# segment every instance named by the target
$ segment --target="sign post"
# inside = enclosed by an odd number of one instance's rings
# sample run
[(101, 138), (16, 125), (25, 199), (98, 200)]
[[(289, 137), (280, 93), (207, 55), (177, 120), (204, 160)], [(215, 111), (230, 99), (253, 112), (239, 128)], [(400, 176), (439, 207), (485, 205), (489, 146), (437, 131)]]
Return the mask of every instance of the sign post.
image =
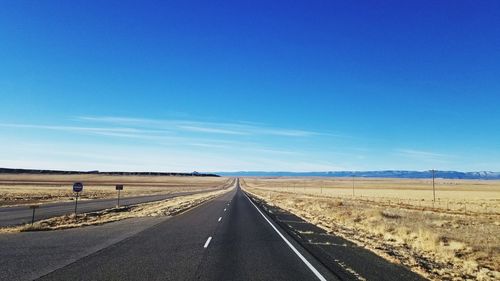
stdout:
[(433, 186), (433, 201), (435, 202), (436, 199), (435, 194), (435, 172), (436, 172), (433, 168), (432, 172)]
[(74, 212), (76, 217), (77, 213), (77, 207), (79, 194), (83, 189), (83, 184), (81, 182), (77, 182), (73, 184), (73, 190), (76, 194), (75, 209), (76, 210)]
[(120, 191), (123, 190), (123, 185), (116, 185), (117, 195), (118, 193), (117, 200), (117, 207), (120, 207)]
[(35, 215), (35, 209), (40, 207), (38, 206), (40, 205), (30, 205), (29, 208), (31, 208), (33, 210), (32, 213), (32, 220), (31, 225), (35, 224), (34, 223)]
[(435, 205), (436, 198), (435, 193), (435, 176), (436, 170), (432, 169), (434, 170), (431, 170), (432, 174), (432, 179), (433, 193), (433, 197), (432, 206), (434, 209)]

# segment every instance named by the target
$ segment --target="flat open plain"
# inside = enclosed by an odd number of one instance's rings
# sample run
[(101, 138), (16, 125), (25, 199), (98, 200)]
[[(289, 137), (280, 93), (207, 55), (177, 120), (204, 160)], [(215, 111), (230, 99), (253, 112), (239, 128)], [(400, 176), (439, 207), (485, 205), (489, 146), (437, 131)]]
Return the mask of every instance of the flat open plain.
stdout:
[[(436, 202), (432, 202), (432, 187), (427, 180), (355, 179), (353, 196), (352, 179), (282, 178), (209, 178), (103, 177), (83, 179), (89, 192), (104, 190), (99, 199), (85, 198), (81, 204), (82, 212), (79, 224), (76, 218), (63, 218), (77, 224), (67, 228), (45, 227), (46, 231), (13, 232), (0, 234), (0, 253), (0, 280), (69, 280), (139, 280), (145, 278), (152, 280), (337, 280), (458, 280), (468, 279), (495, 280), (499, 278), (499, 243), (498, 181), (454, 181), (436, 180)], [(48, 218), (72, 211), (71, 194), (41, 199), (40, 194), (54, 194), (54, 190), (67, 191), (78, 178), (65, 176), (36, 183), (42, 178), (18, 179), (14, 185), (11, 179), (4, 179), (4, 191), (17, 184), (26, 190), (26, 185), (36, 190), (29, 201), (40, 203)], [(133, 187), (123, 200), (134, 207), (115, 209), (115, 181)], [(13, 206), (0, 208), (3, 219), (22, 209), (24, 221), (29, 214), (25, 200), (18, 199)], [(90, 226), (84, 226), (95, 217), (95, 209), (106, 209), (98, 221)], [(467, 209), (443, 205), (443, 202), (466, 202)], [(474, 196), (476, 187), (480, 195)]]
[[(325, 247), (297, 239), (294, 233), (284, 229), (258, 200), (251, 198), (241, 190), (238, 181), (234, 181), (233, 187), (222, 194), (186, 212), (161, 218), (140, 218), (120, 221), (97, 226), (52, 231), (0, 234), (0, 280), (232, 280), (424, 280), (421, 276), (400, 265), (389, 262), (339, 237), (323, 233), (317, 237), (326, 241), (336, 241), (340, 246)], [(310, 247), (331, 253), (342, 252), (333, 263), (309, 251)], [(313, 225), (287, 214), (281, 214), (309, 229), (315, 229)]]

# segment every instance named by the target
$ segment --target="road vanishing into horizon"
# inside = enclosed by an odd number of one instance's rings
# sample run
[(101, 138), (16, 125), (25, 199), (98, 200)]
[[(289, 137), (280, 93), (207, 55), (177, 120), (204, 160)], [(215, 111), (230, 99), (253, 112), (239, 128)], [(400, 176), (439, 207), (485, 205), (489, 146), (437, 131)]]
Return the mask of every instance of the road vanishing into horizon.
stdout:
[[(323, 255), (316, 255), (286, 231), (255, 201), (243, 192), (237, 180), (234, 189), (193, 209), (175, 216), (162, 219), (158, 222), (150, 225), (118, 241), (114, 241), (79, 256), (75, 253), (89, 248), (83, 243), (92, 244), (91, 238), (95, 235), (99, 244), (103, 241), (102, 237), (115, 235), (127, 230), (126, 220), (101, 226), (40, 233), (20, 233), (27, 236), (20, 238), (15, 234), (8, 237), (0, 237), (0, 260), (11, 257), (11, 261), (6, 264), (9, 269), (3, 272), (0, 266), (0, 280), (221, 280), (424, 280), (422, 277), (399, 265), (393, 264), (362, 248), (345, 243), (339, 246), (334, 243), (332, 249), (342, 256), (343, 261), (335, 258), (326, 261)], [(37, 271), (27, 272), (24, 278), (16, 278), (16, 272), (27, 271), (26, 266), (45, 268)], [(294, 221), (311, 228), (315, 226), (303, 221)], [(140, 225), (140, 221), (135, 220), (133, 224), (129, 222), (130, 228)], [(30, 240), (29, 245), (25, 245), (22, 240)], [(319, 234), (327, 239), (327, 234)], [(102, 229), (107, 229), (103, 235)], [(329, 266), (332, 261), (335, 265)]]

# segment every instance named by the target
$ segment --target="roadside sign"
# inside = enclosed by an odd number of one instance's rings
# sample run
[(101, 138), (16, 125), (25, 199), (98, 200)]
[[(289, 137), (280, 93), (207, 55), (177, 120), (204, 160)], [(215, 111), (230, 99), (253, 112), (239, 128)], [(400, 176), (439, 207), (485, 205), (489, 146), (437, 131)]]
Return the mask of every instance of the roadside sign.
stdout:
[(81, 182), (77, 182), (73, 184), (73, 191), (76, 192), (81, 192), (83, 189), (83, 184)]
[(118, 191), (117, 194), (118, 192), (117, 203), (117, 207), (120, 207), (120, 191), (123, 190), (123, 185), (121, 184), (117, 185), (116, 186), (116, 190)]
[(77, 217), (77, 209), (79, 193), (80, 192), (83, 190), (83, 184), (80, 182), (75, 182), (73, 185), (73, 190), (76, 194), (75, 209), (75, 220)]

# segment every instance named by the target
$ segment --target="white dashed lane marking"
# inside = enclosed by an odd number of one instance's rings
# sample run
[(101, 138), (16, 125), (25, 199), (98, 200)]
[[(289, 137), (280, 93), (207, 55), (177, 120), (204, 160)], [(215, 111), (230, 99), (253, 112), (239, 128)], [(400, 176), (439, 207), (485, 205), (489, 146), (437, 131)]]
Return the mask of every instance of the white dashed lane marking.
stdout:
[(204, 245), (204, 248), (207, 248), (210, 243), (212, 239), (212, 237), (209, 237)]

